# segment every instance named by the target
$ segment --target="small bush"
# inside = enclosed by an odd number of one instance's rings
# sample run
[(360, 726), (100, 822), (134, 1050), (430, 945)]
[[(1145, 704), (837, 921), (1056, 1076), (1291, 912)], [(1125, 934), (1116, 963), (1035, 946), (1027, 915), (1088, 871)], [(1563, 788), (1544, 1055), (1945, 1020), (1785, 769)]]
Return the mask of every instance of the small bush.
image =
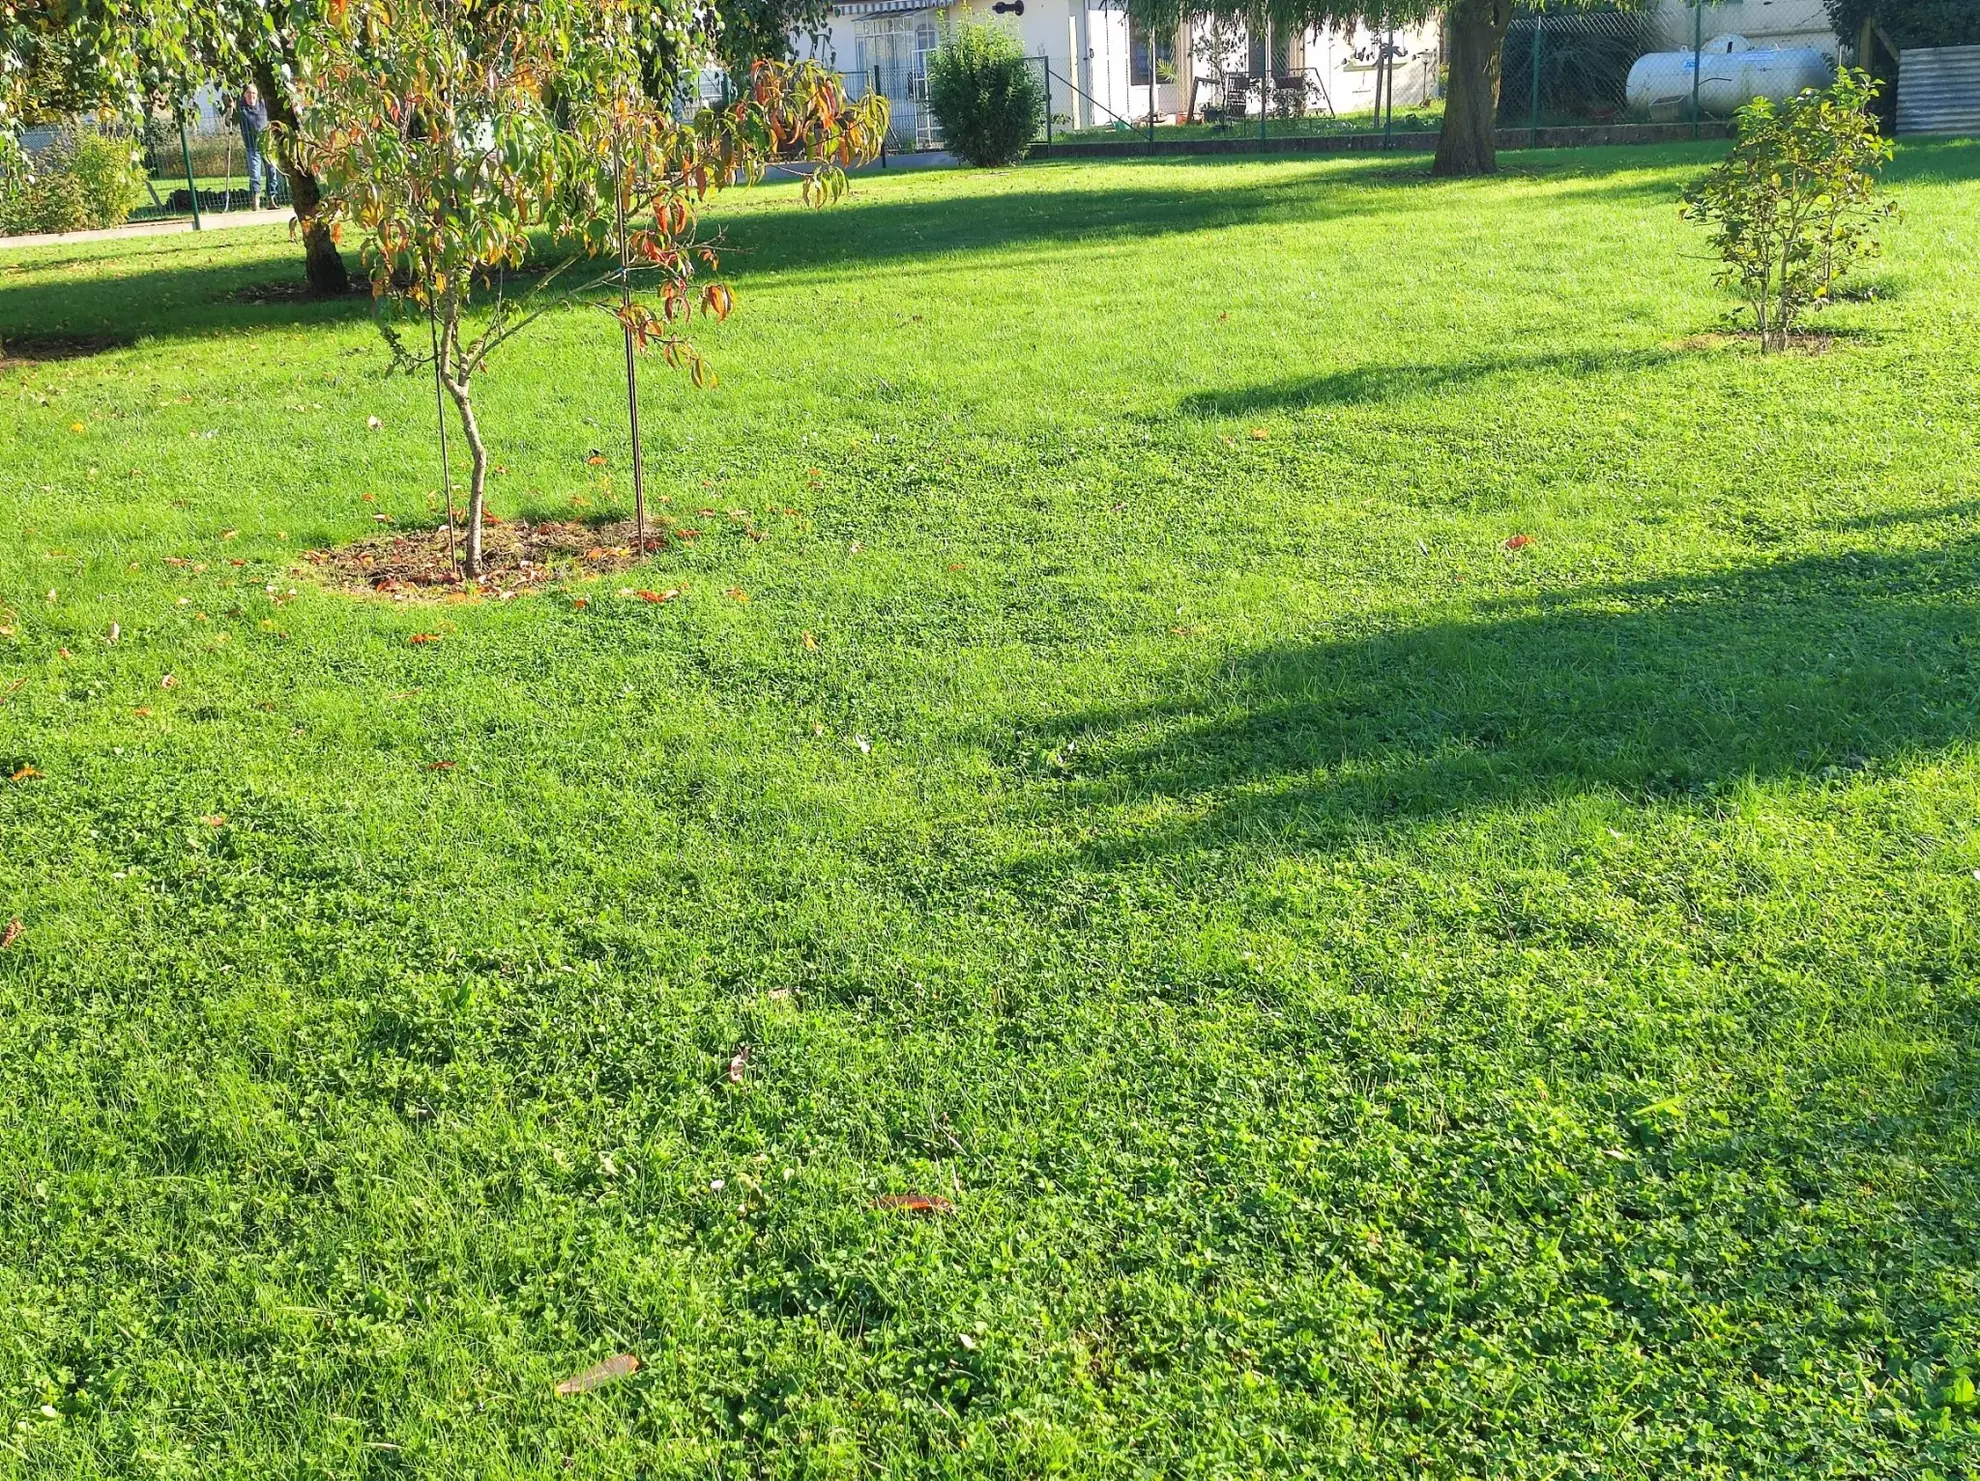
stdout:
[(927, 100), (949, 150), (973, 166), (1000, 166), (1017, 162), (1042, 128), (1046, 100), (1043, 81), (1015, 34), (995, 24), (969, 23), (954, 26), (930, 60), (927, 72)]
[(1830, 302), (1835, 286), (1859, 260), (1877, 255), (1882, 247), (1872, 234), (1874, 223), (1895, 213), (1895, 205), (1875, 199), (1876, 177), (1893, 152), (1870, 109), (1879, 85), (1865, 73), (1846, 69), (1829, 89), (1808, 89), (1781, 106), (1759, 97), (1737, 112), (1737, 139), (1729, 155), (1685, 195), (1685, 213), (1713, 227), (1712, 245), (1721, 262), (1717, 280), (1737, 291), (1754, 316), (1763, 349), (1783, 350), (1802, 312)]
[(122, 224), (143, 196), (146, 176), (133, 160), (130, 142), (78, 123), (64, 130), (51, 148), (34, 160), (16, 154), (0, 167), (0, 234), (67, 232)]

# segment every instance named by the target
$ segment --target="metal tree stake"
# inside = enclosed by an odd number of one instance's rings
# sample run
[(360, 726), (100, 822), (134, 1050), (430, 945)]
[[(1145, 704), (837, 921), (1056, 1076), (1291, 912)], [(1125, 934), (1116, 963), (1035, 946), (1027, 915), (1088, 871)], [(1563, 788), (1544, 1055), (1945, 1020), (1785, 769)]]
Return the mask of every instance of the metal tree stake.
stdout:
[(642, 445), (639, 424), (635, 335), (629, 318), (632, 301), (629, 243), (627, 235), (627, 206), (623, 150), (619, 130), (614, 128), (615, 187), (622, 309), (626, 311), (622, 319), (626, 373), (627, 399), (635, 505), (635, 553), (643, 557), (646, 548)]
[(442, 491), (449, 541), (450, 573), (458, 574), (455, 525), (451, 499), (451, 469), (449, 457), (439, 338), (433, 293), (430, 284), (427, 290), (430, 334), (433, 356), (437, 419), (443, 476)]

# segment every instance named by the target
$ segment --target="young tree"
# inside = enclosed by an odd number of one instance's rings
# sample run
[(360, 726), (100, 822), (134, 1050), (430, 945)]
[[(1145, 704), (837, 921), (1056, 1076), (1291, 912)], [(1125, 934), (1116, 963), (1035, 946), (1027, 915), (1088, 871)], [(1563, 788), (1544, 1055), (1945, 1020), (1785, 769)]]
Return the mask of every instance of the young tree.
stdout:
[[(697, 314), (727, 315), (734, 298), (726, 284), (703, 278), (719, 266), (714, 245), (696, 238), (700, 202), (730, 181), (755, 180), (780, 157), (828, 161), (805, 181), (808, 199), (823, 200), (844, 184), (839, 168), (877, 148), (873, 105), (850, 106), (835, 77), (814, 67), (759, 63), (745, 97), (683, 123), (653, 101), (638, 81), (655, 38), (680, 46), (695, 14), (684, 6), (607, 0), (415, 0), (391, 10), (355, 3), (310, 33), (299, 91), (303, 106), (296, 147), (324, 182), (324, 205), (335, 231), (355, 227), (396, 368), (432, 370), (456, 414), (472, 460), (463, 561), (470, 580), (482, 575), (487, 452), (473, 401), (473, 381), (494, 350), (560, 302), (592, 301), (610, 287), (629, 351), (654, 344), (703, 385), (713, 378), (684, 331)], [(618, 261), (582, 283), (564, 280), (568, 256), (514, 295), (506, 276), (529, 256), (533, 230), (565, 239), (594, 259), (610, 252)], [(427, 319), (426, 347), (408, 339), (389, 314), (394, 307), (414, 309)]]
[(1873, 225), (1895, 213), (1894, 204), (1876, 199), (1877, 176), (1892, 154), (1892, 144), (1880, 136), (1871, 108), (1878, 86), (1866, 73), (1846, 69), (1828, 90), (1807, 90), (1780, 106), (1759, 97), (1738, 111), (1738, 137), (1727, 157), (1685, 195), (1685, 212), (1711, 225), (1713, 246), (1721, 260), (1718, 281), (1736, 290), (1753, 314), (1763, 350), (1784, 350), (1803, 311), (1826, 304), (1836, 283), (1860, 260), (1880, 252)]

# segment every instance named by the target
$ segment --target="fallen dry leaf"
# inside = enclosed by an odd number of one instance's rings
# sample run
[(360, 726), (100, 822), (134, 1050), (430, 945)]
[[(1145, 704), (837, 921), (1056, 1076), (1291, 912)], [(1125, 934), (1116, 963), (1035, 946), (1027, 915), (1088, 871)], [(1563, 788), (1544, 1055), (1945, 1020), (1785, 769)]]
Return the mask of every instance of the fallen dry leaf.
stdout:
[(1523, 534), (1515, 534), (1503, 542), (1503, 547), (1510, 552), (1516, 552), (1527, 547), (1533, 543), (1533, 537)]
[(4, 949), (14, 944), (20, 937), (24, 929), (22, 923), (18, 918), (14, 918), (0, 935), (0, 949)]
[(641, 589), (634, 593), (640, 601), (654, 604), (661, 604), (678, 598), (681, 594), (680, 588), (671, 588), (664, 592), (656, 592), (645, 589)]
[(630, 1354), (619, 1354), (604, 1360), (558, 1383), (555, 1390), (558, 1395), (567, 1396), (588, 1392), (604, 1385), (634, 1375), (641, 1367), (640, 1358)]
[(819, 647), (815, 636), (808, 630), (803, 633), (803, 646), (808, 650), (815, 650)]
[(11, 781), (19, 782), (43, 777), (43, 773), (31, 765), (24, 765), (11, 775)]
[(728, 1064), (727, 1076), (729, 1084), (738, 1085), (744, 1083), (750, 1056), (749, 1045), (741, 1045)]
[(176, 687), (178, 683), (176, 677), (169, 673), (162, 676), (160, 683), (162, 688), (170, 689)]
[(607, 460), (601, 452), (593, 450), (584, 461), (591, 466), (603, 466)]
[(218, 828), (224, 825), (227, 820), (225, 814), (215, 814), (211, 815), (201, 815), (198, 821), (212, 828)]
[(223, 541), (230, 541), (236, 539), (238, 535), (238, 529), (229, 529), (222, 532), (219, 538)]
[(748, 594), (740, 588), (733, 587), (726, 589), (724, 595), (739, 603), (746, 603), (750, 600)]
[(409, 645), (423, 645), (440, 641), (438, 635), (430, 633), (420, 632), (409, 636)]
[(881, 1209), (897, 1211), (923, 1216), (945, 1215), (954, 1211), (954, 1205), (948, 1200), (938, 1195), (909, 1193), (886, 1195), (875, 1200), (875, 1206)]
[(589, 604), (588, 598), (582, 597), (577, 597), (572, 599), (572, 605), (574, 610), (583, 610), (587, 608)]
[(147, 706), (139, 706), (134, 708), (133, 712), (136, 716), (149, 718), (152, 714), (152, 709)]
[(440, 771), (455, 769), (457, 762), (450, 760), (441, 760), (429, 763), (426, 769)]
[(1267, 440), (1270, 435), (1268, 429), (1260, 427), (1255, 427), (1250, 430), (1249, 435), (1252, 440)]

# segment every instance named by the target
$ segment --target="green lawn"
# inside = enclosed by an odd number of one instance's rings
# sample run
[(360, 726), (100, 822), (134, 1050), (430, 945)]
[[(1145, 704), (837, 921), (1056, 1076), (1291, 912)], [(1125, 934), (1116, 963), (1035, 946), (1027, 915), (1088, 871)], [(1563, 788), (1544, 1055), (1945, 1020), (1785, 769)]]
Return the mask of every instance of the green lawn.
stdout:
[[(704, 341), (723, 379), (711, 393), (648, 371), (649, 467), (698, 540), (635, 578), (483, 605), (401, 605), (324, 590), (301, 552), (432, 518), (431, 385), (391, 379), (365, 309), (240, 290), (294, 280), (298, 253), (276, 229), (0, 256), (0, 335), (119, 335), (128, 346), (0, 374), (0, 918), (24, 923), (0, 962), (0, 1469), (23, 1476), (1926, 1477), (1974, 1474), (1980, 1306), (1980, 144), (1906, 145), (1877, 296), (1827, 313), (1828, 353), (1768, 358), (1711, 336), (1729, 306), (1673, 200), (1715, 146), (1514, 155), (1493, 182), (1431, 182), (1420, 158), (1141, 164), (870, 177), (821, 216), (779, 186), (724, 208), (739, 311)], [(505, 352), (481, 396), (502, 516), (615, 512), (627, 503), (615, 325), (572, 313)], [(645, 1362), (630, 1381), (559, 1399), (555, 1381), (618, 1351)], [(948, 1198), (932, 1219), (875, 1204), (900, 1192)], [(621, 584), (687, 588), (664, 607), (618, 596)]]

